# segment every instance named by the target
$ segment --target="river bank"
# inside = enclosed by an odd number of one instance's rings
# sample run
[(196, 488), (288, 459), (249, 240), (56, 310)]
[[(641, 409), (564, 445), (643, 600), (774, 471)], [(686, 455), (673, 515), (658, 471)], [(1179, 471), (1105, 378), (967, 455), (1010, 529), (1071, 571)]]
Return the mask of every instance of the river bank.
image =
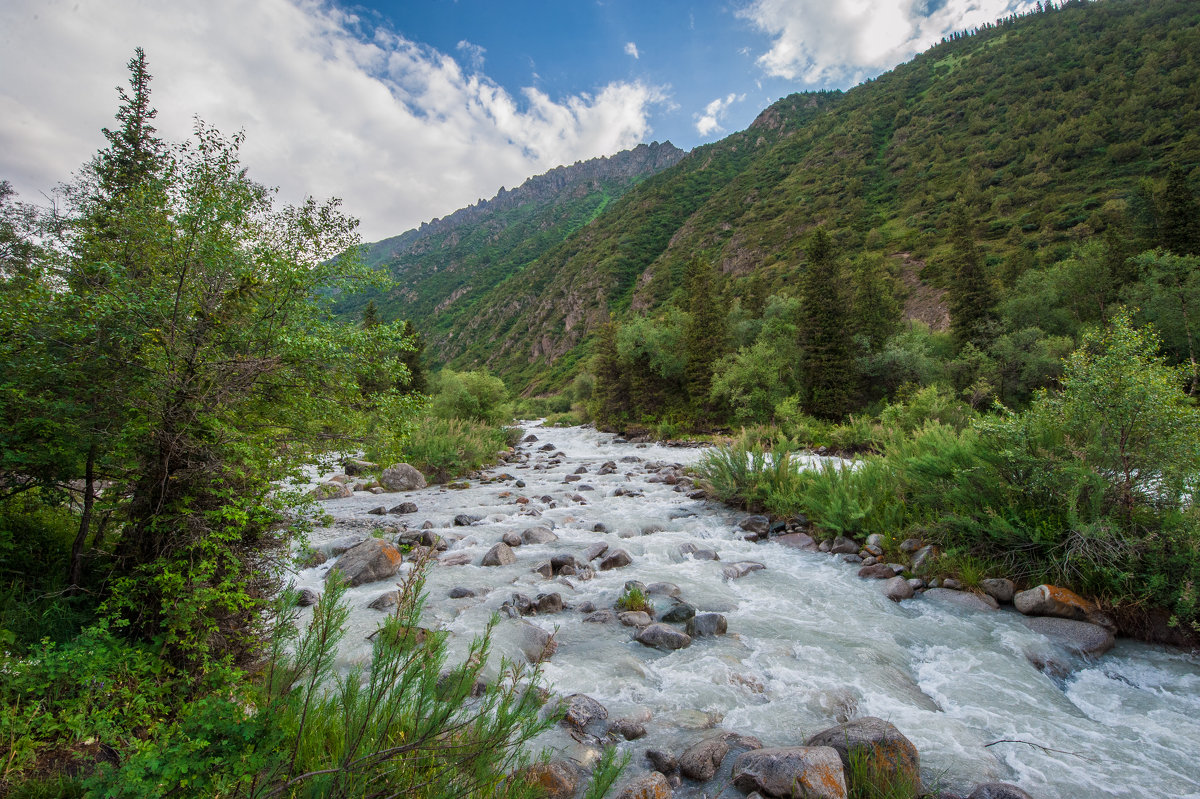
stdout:
[[(968, 792), (973, 785), (996, 780), (1018, 783), (1035, 797), (1196, 795), (1192, 754), (1200, 737), (1200, 661), (1186, 653), (1120, 640), (1112, 652), (1094, 661), (1079, 658), (1028, 627), (1014, 611), (981, 611), (923, 597), (893, 602), (857, 577), (858, 568), (829, 555), (749, 540), (738, 524), (746, 515), (693, 496), (675, 468), (697, 461), (699, 450), (615, 443), (612, 436), (585, 429), (546, 429), (530, 425), (527, 431), (538, 438), (517, 448), (517, 457), (461, 489), (433, 487), (386, 497), (360, 493), (325, 503), (335, 523), (319, 531), (313, 545), (329, 554), (379, 528), (395, 538), (424, 527), (448, 546), (427, 579), (427, 625), (451, 631), (454, 657), (493, 613), (522, 604), (512, 596), (561, 595), (563, 610), (502, 620), (495, 634), (496, 653), (520, 659), (526, 624), (555, 635), (557, 650), (543, 668), (556, 695), (587, 694), (605, 706), (611, 718), (645, 718), (646, 738), (621, 744), (634, 752), (631, 773), (650, 767), (642, 755), (646, 748), (682, 752), (717, 729), (757, 737), (767, 746), (791, 746), (846, 718), (875, 716), (893, 723), (920, 751), (924, 784)], [(587, 618), (613, 606), (628, 582), (672, 583), (697, 611), (724, 615), (727, 634), (697, 638), (686, 648), (667, 652), (636, 642), (636, 628)], [(351, 629), (341, 655), (344, 666), (365, 659), (380, 613), (366, 606), (392, 587), (392, 579), (353, 588)], [(588, 564), (588, 549), (603, 544), (630, 553), (628, 566), (582, 575), (547, 577), (533, 569), (557, 556)], [(594, 744), (558, 730), (541, 743), (584, 763), (595, 756)], [(483, 557), (507, 536), (521, 539), (510, 564), (483, 567)], [(299, 574), (299, 585), (318, 591), (333, 561)], [(525, 544), (524, 530), (551, 526), (554, 538)], [(725, 570), (744, 561), (764, 565), (732, 579)], [(402, 499), (417, 506), (411, 514), (387, 515)], [(673, 604), (664, 594), (653, 596), (659, 615)], [(1038, 660), (1066, 664), (1066, 670), (1038, 670)], [(686, 780), (676, 795), (702, 790)]]

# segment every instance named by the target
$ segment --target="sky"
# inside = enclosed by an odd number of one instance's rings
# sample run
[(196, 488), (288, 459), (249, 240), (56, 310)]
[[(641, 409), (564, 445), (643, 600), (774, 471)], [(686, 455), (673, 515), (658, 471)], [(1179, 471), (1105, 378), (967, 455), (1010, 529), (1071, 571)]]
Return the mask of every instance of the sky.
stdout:
[(104, 144), (101, 128), (114, 126), (118, 86), (128, 79), (126, 64), (138, 45), (146, 52), (159, 134), (171, 141), (185, 140), (198, 118), (228, 134), (244, 131), (242, 155), (253, 179), (278, 188), (281, 202), (340, 196), (348, 213), (360, 219), (365, 242), (396, 235), (558, 166), (621, 151), (642, 142), (669, 141), (686, 150), (745, 128), (768, 105), (791, 92), (850, 87), (896, 66), (951, 33), (1030, 8), (1029, 0), (423, 0), (5, 0), (0, 6), (0, 179), (10, 180), (24, 202), (42, 203)]

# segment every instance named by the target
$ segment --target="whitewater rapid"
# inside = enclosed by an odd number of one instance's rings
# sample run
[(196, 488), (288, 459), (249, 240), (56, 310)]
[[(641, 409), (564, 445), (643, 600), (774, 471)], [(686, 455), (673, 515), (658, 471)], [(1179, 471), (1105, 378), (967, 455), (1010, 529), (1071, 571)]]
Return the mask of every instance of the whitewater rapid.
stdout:
[[(647, 768), (640, 754), (648, 747), (678, 752), (713, 727), (756, 736), (767, 746), (799, 745), (814, 733), (857, 715), (886, 718), (918, 747), (926, 787), (968, 791), (977, 783), (996, 780), (1017, 783), (1037, 799), (1200, 797), (1200, 656), (1123, 640), (1108, 654), (1092, 662), (1075, 659), (1023, 625), (1015, 611), (980, 612), (919, 597), (896, 604), (834, 556), (744, 540), (736, 523), (746, 515), (648, 480), (660, 465), (698, 462), (703, 450), (614, 443), (614, 436), (583, 428), (545, 428), (533, 421), (524, 426), (540, 440), (518, 447), (528, 460), (499, 465), (485, 473), (514, 479), (377, 496), (366, 493), (323, 503), (335, 523), (316, 532), (311, 543), (319, 548), (365, 536), (368, 526), (433, 524), (433, 531), (452, 542), (448, 554), (469, 553), (469, 565), (432, 567), (423, 625), (450, 631), (452, 658), (464, 656), (468, 643), (512, 594), (560, 593), (569, 609), (524, 620), (556, 633), (558, 652), (543, 666), (549, 688), (558, 695), (585, 693), (608, 707), (610, 717), (649, 717), (647, 738), (620, 744), (634, 753), (631, 769)], [(667, 653), (637, 644), (630, 626), (587, 623), (575, 608), (586, 602), (610, 609), (628, 580), (675, 583), (689, 604), (727, 616), (728, 635), (696, 639), (690, 647)], [(633, 564), (581, 581), (571, 577), (547, 580), (530, 569), (557, 552), (583, 559), (588, 545), (602, 541), (631, 553)], [(360, 586), (347, 594), (354, 610), (341, 655), (344, 664), (365, 660), (382, 613), (365, 607), (377, 596), (395, 588), (394, 580)], [(502, 536), (552, 521), (558, 541), (515, 548), (515, 565), (482, 568), (479, 560)], [(503, 619), (496, 630), (493, 663), (502, 655), (520, 661), (519, 620)], [(540, 741), (569, 757), (586, 758), (585, 748), (557, 732)], [(736, 580), (723, 579), (722, 567), (746, 559), (767, 567)], [(297, 574), (296, 585), (320, 590), (331, 562)], [(405, 516), (373, 516), (369, 509), (413, 501), (419, 511)], [(1040, 672), (1030, 660), (1054, 660), (1075, 666), (1065, 677)], [(699, 560), (679, 553), (686, 542), (718, 551), (720, 561)], [(453, 526), (456, 514), (483, 517), (469, 527)], [(471, 588), (477, 597), (449, 599), (453, 587)], [(606, 460), (618, 462), (615, 474), (596, 474)], [(620, 487), (642, 496), (613, 496)], [(579, 482), (563, 482), (581, 467)]]

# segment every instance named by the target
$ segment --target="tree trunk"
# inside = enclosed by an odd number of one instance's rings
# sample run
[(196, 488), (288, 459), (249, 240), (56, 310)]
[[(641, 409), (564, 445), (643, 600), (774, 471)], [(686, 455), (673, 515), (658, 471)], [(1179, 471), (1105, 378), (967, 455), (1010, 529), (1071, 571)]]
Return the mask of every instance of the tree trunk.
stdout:
[(77, 534), (73, 543), (68, 576), (71, 593), (77, 592), (82, 578), (83, 564), (83, 551), (91, 523), (95, 496), (95, 461), (97, 453), (97, 443), (93, 440), (89, 447), (85, 470), (84, 499), (83, 509)]

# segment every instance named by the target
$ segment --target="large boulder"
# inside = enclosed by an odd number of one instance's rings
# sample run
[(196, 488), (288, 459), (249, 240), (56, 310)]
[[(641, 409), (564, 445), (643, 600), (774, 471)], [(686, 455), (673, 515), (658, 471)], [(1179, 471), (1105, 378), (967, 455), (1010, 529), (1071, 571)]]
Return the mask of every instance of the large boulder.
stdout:
[(723, 635), (727, 632), (727, 620), (724, 615), (717, 613), (700, 613), (687, 620), (686, 627), (687, 634), (694, 638)]
[(318, 485), (309, 492), (309, 496), (319, 501), (324, 501), (334, 499), (348, 498), (353, 496), (353, 490), (348, 486), (338, 482), (330, 481)]
[(576, 792), (584, 775), (582, 769), (572, 761), (560, 759), (532, 765), (528, 770), (527, 775), (530, 781), (541, 789), (541, 793), (548, 799), (571, 799)]
[(674, 629), (663, 623), (653, 623), (641, 629), (635, 638), (638, 642), (650, 647), (666, 650), (675, 650), (685, 648), (691, 644), (692, 639), (689, 635)]
[(762, 570), (766, 568), (764, 564), (758, 562), (748, 561), (743, 561), (730, 564), (722, 568), (722, 577), (727, 580), (739, 579), (755, 571)]
[(1083, 621), (1046, 616), (1048, 617), (1032, 617), (1022, 620), (1030, 629), (1045, 635), (1075, 653), (1088, 656), (1098, 656), (1110, 650), (1115, 644), (1114, 636), (1110, 631), (1098, 625)]
[(542, 526), (525, 529), (521, 535), (522, 540), (527, 544), (543, 544), (552, 542), (557, 540), (558, 536), (547, 527)]
[(380, 465), (365, 460), (348, 458), (343, 463), (345, 474), (349, 476), (357, 476), (367, 474), (378, 470)]
[(617, 549), (607, 554), (600, 563), (599, 570), (605, 571), (630, 565), (633, 561), (631, 555), (626, 551), (622, 549)]
[(1101, 626), (1112, 632), (1116, 631), (1115, 623), (1092, 602), (1065, 588), (1044, 584), (1014, 595), (1013, 602), (1017, 610), (1028, 616), (1048, 616), (1085, 621)]
[(669, 782), (663, 774), (657, 771), (650, 771), (635, 778), (624, 786), (617, 795), (617, 799), (671, 799), (673, 793)]
[(739, 527), (743, 530), (750, 533), (762, 536), (767, 536), (771, 524), (769, 517), (762, 515), (753, 515), (745, 518), (739, 523)]
[(766, 796), (796, 799), (845, 799), (847, 791), (842, 763), (838, 752), (830, 747), (784, 747), (753, 750), (740, 755), (733, 761), (733, 784), (744, 793), (757, 791)]
[(921, 789), (919, 753), (914, 745), (892, 724), (876, 717), (868, 716), (829, 728), (812, 736), (805, 742), (805, 746), (814, 747), (827, 746), (837, 750), (844, 769), (850, 773), (852, 752), (871, 776), (878, 791), (890, 795), (894, 791), (917, 795)]
[(406, 463), (399, 463), (388, 467), (382, 473), (379, 479), (380, 484), (388, 491), (410, 491), (427, 487), (427, 482), (424, 476), (414, 467)]
[(516, 562), (516, 556), (511, 547), (501, 541), (490, 549), (483, 557), (481, 562), (481, 566), (497, 566), (510, 565)]
[(567, 709), (561, 723), (579, 730), (584, 730), (589, 725), (595, 722), (606, 720), (609, 714), (606, 708), (595, 699), (584, 694), (573, 694), (567, 698)]
[(530, 663), (538, 663), (549, 659), (557, 651), (557, 640), (549, 633), (533, 624), (522, 620), (519, 645), (522, 652)]
[(1005, 604), (1012, 602), (1015, 594), (1015, 587), (1012, 580), (1005, 578), (987, 578), (980, 581), (980, 588), (987, 594), (999, 602)]
[(805, 533), (798, 532), (782, 535), (772, 539), (776, 543), (792, 548), (813, 551), (817, 550), (817, 544), (811, 536)]
[(697, 781), (706, 782), (714, 777), (722, 761), (731, 748), (726, 734), (719, 734), (694, 744), (681, 754), (678, 759), (678, 766), (680, 771), (684, 776)]
[(326, 579), (332, 579), (334, 574), (340, 574), (342, 579), (351, 587), (386, 579), (396, 575), (402, 562), (402, 555), (394, 545), (381, 539), (369, 538), (346, 551), (338, 560)]
[(896, 576), (883, 582), (881, 590), (886, 597), (897, 602), (914, 597), (914, 590), (910, 582), (901, 576)]

